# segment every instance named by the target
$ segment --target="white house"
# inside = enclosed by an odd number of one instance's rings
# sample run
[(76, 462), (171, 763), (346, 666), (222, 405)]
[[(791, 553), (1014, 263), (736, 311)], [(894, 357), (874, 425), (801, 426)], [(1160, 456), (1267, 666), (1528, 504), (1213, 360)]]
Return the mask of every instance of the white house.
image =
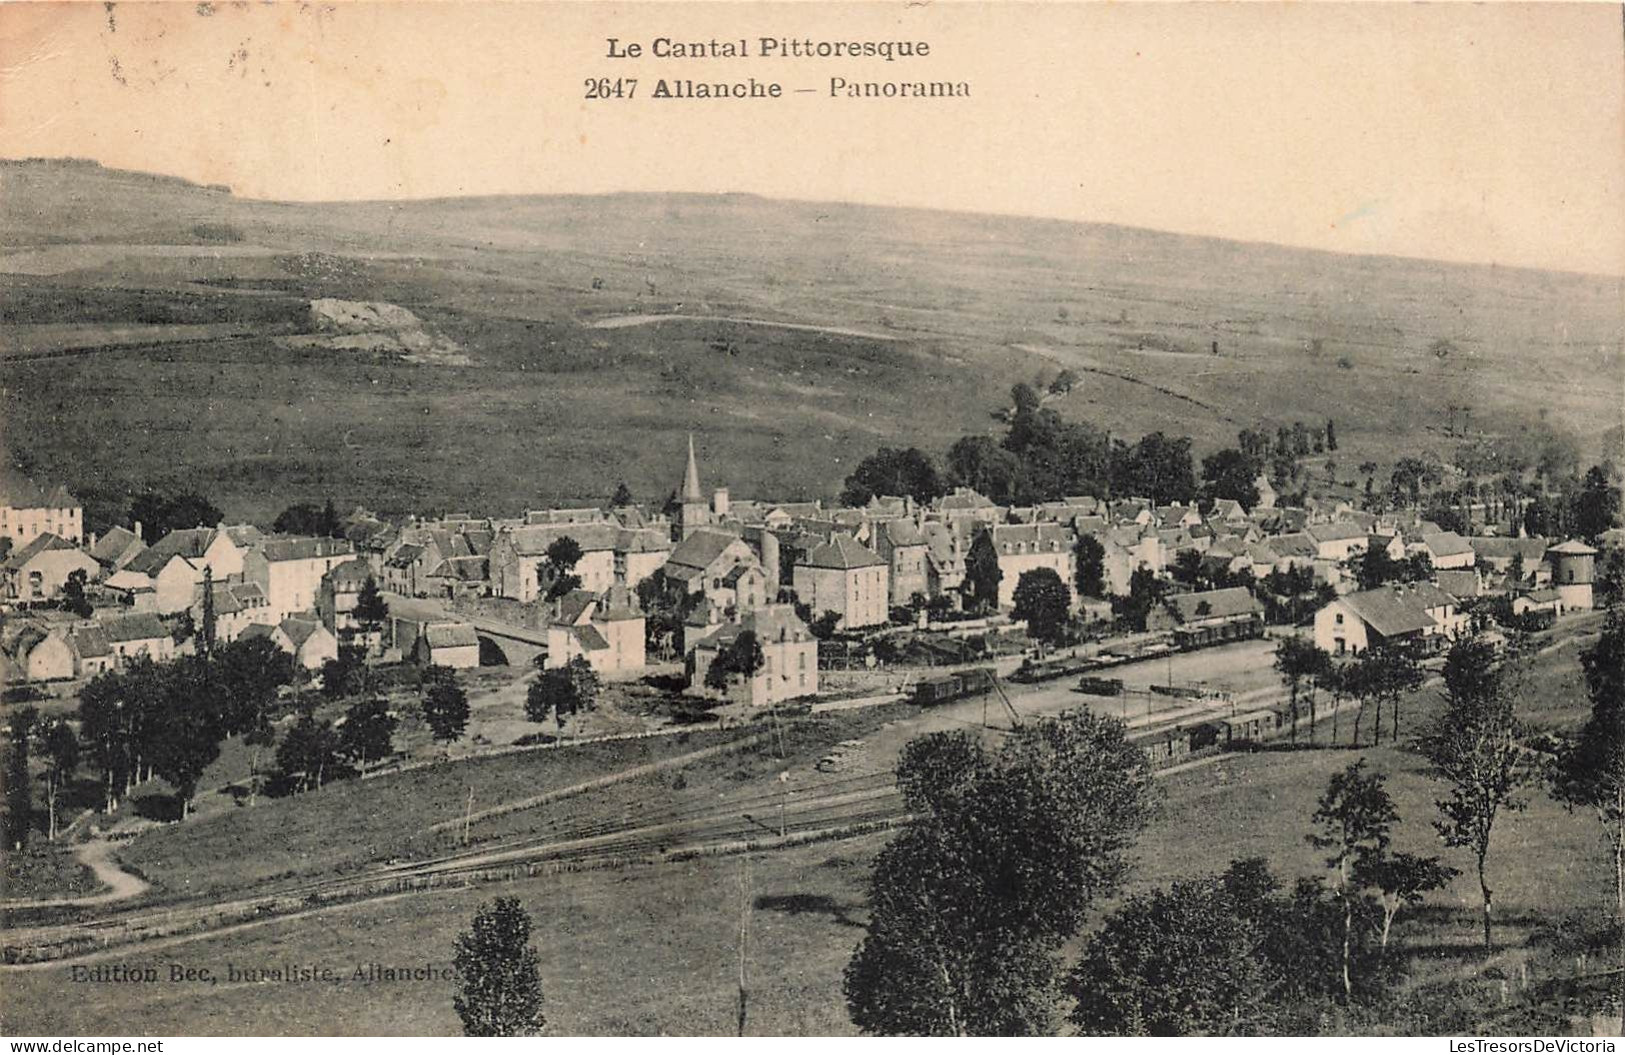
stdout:
[(96, 560), (67, 540), (51, 532), (36, 536), (0, 563), (0, 594), (9, 599), (27, 602), (50, 600), (58, 595), (70, 575), (76, 571), (83, 572), (88, 583), (100, 576), (102, 569)]
[(1378, 644), (1398, 643), (1427, 652), (1435, 651), (1468, 631), (1468, 617), (1457, 611), (1454, 598), (1428, 583), (1410, 583), (1351, 593), (1330, 602), (1317, 612), (1315, 618), (1315, 644), (1334, 655), (1358, 653)]
[(884, 624), (889, 618), (888, 564), (883, 558), (848, 535), (836, 532), (829, 541), (813, 548), (793, 569), (793, 583), (797, 596), (818, 617), (828, 610), (839, 613), (838, 629), (852, 629)]
[(314, 610), (323, 577), (335, 567), (354, 557), (354, 545), (347, 539), (315, 537), (276, 537), (265, 540), (259, 549), (250, 551), (244, 558), (243, 568), (246, 579), (259, 584), (266, 597), (270, 617), (279, 621), (290, 614)]
[(1056, 524), (1038, 523), (1022, 525), (995, 525), (984, 530), (972, 544), (968, 560), (973, 563), (990, 559), (995, 560), (1000, 573), (998, 588), (998, 607), (1013, 608), (1015, 592), (1022, 574), (1039, 569), (1048, 569), (1055, 572), (1067, 589), (1071, 606), (1076, 608), (1074, 536), (1068, 528)]
[(615, 586), (601, 595), (578, 589), (556, 600), (554, 614), (547, 630), (546, 669), (564, 667), (575, 657), (583, 657), (595, 671), (605, 675), (641, 671), (645, 665), (645, 618), (630, 590), (623, 586)]
[(783, 701), (813, 695), (818, 692), (817, 640), (806, 625), (795, 613), (794, 606), (777, 604), (745, 612), (738, 621), (724, 625), (695, 646), (688, 659), (691, 694), (716, 695), (705, 684), (707, 672), (723, 651), (732, 647), (742, 633), (751, 632), (762, 649), (763, 665), (752, 677), (731, 676), (728, 697), (752, 707), (770, 706)]
[(0, 469), (0, 537), (11, 538), (14, 547), (20, 547), (45, 534), (53, 534), (76, 544), (83, 538), (82, 505), (64, 487), (58, 486), (46, 491), (7, 465)]

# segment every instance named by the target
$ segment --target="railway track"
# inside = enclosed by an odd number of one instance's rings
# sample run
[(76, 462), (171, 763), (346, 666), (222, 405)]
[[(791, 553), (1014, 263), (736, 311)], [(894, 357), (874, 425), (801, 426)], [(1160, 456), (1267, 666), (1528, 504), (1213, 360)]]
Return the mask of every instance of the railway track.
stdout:
[(6, 964), (57, 960), (176, 935), (206, 936), (210, 931), (325, 905), (333, 905), (409, 891), (609, 865), (679, 859), (818, 833), (882, 825), (903, 818), (903, 803), (887, 771), (821, 783), (817, 794), (754, 793), (719, 803), (672, 807), (631, 821), (597, 821), (561, 825), (560, 830), (520, 842), (468, 850), (423, 861), (386, 865), (352, 876), (296, 883), (221, 902), (131, 910), (88, 921), (14, 929), (1, 935)]

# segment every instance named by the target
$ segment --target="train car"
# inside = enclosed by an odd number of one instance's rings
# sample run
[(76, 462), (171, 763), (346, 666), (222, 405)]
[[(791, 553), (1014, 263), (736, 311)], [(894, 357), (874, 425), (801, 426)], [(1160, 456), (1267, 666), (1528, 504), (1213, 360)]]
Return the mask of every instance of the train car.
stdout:
[(1263, 619), (1254, 615), (1248, 617), (1188, 627), (1178, 627), (1173, 632), (1174, 646), (1184, 652), (1236, 641), (1260, 639), (1264, 636), (1265, 625)]
[(1261, 709), (1218, 720), (1218, 724), (1224, 729), (1223, 741), (1227, 743), (1245, 743), (1256, 742), (1279, 729), (1281, 722), (1281, 715), (1276, 709)]
[(993, 668), (974, 668), (967, 670), (924, 679), (916, 684), (913, 695), (914, 702), (923, 706), (932, 706), (992, 691), (996, 674)]
[(1121, 678), (1107, 678), (1087, 675), (1078, 680), (1077, 691), (1088, 695), (1107, 696), (1121, 696), (1124, 691), (1124, 684)]
[(989, 666), (982, 668), (973, 668), (959, 673), (961, 696), (967, 697), (974, 696), (993, 691), (997, 675), (995, 670)]
[(1156, 732), (1136, 741), (1146, 753), (1151, 763), (1155, 766), (1171, 764), (1189, 756), (1193, 749), (1192, 744), (1195, 730), (1188, 728), (1175, 728)]
[(955, 674), (923, 679), (914, 686), (914, 702), (923, 706), (930, 706), (949, 701), (957, 697), (960, 691), (960, 680)]

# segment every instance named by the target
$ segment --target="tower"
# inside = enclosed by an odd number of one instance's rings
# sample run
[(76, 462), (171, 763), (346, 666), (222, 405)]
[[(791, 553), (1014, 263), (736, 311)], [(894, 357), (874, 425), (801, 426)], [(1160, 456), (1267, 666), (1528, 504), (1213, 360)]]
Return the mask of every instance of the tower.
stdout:
[(677, 511), (676, 534), (678, 540), (686, 539), (700, 527), (708, 523), (708, 504), (700, 487), (696, 456), (691, 432), (688, 438), (687, 461), (683, 483), (678, 496), (679, 507)]
[(1552, 580), (1561, 598), (1565, 610), (1589, 610), (1594, 607), (1593, 596), (1594, 566), (1598, 550), (1578, 540), (1570, 540), (1547, 549), (1546, 560), (1552, 565)]

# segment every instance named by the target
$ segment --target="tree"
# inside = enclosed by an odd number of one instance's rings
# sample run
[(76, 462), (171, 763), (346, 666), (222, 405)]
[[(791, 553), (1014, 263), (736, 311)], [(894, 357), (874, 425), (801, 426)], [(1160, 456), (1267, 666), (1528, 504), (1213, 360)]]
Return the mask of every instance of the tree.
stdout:
[(7, 814), (6, 823), (6, 843), (14, 851), (21, 851), (26, 844), (31, 827), (32, 799), (29, 777), (30, 736), (39, 717), (37, 708), (25, 707), (11, 715), (8, 724), (7, 788), (6, 793)]
[(1051, 382), (1048, 387), (1048, 392), (1053, 395), (1064, 395), (1068, 393), (1075, 387), (1079, 380), (1078, 375), (1070, 369), (1063, 369)]
[(479, 1037), (535, 1036), (545, 1027), (538, 955), (530, 944), (533, 922), (516, 897), (502, 897), (480, 907), (469, 930), (459, 934), (455, 948), (454, 964), (458, 978), (458, 991), (452, 1003), (462, 1022), (465, 1036)]
[(1380, 946), (1385, 950), (1388, 946), (1392, 924), (1402, 906), (1419, 904), (1425, 892), (1445, 887), (1460, 874), (1457, 870), (1441, 864), (1437, 857), (1423, 857), (1404, 852), (1383, 854), (1357, 861), (1354, 880), (1358, 886), (1380, 890), (1383, 913)]
[(1576, 736), (1559, 753), (1552, 785), (1553, 796), (1570, 808), (1591, 808), (1604, 828), (1611, 845), (1616, 882), (1616, 913), (1625, 920), (1625, 609), (1618, 605), (1610, 609), (1602, 633), (1592, 646), (1581, 652), (1580, 658), (1592, 707), (1591, 715)]
[(1338, 443), (1336, 437), (1334, 421), (1328, 420), (1325, 427), (1325, 446), (1327, 451), (1334, 452), (1338, 450)]
[(1003, 574), (992, 545), (984, 543), (971, 546), (966, 557), (964, 583), (971, 605), (979, 611), (992, 611), (998, 607), (999, 587)]
[(628, 486), (624, 481), (619, 481), (610, 499), (610, 508), (617, 508), (631, 506), (634, 502), (634, 498)]
[(1059, 949), (1075, 934), (1095, 900), (1116, 890), (1128, 866), (1128, 851), (1149, 817), (1152, 773), (1143, 752), (1125, 739), (1123, 724), (1082, 712), (1019, 726), (994, 751), (964, 731), (930, 734), (906, 744), (898, 769), (898, 785), (912, 821), (877, 857), (870, 883), (871, 925), (845, 972), (845, 993), (853, 1022), (866, 1033), (896, 1035), (1024, 1035), (1048, 1032), (1056, 993)]
[(952, 481), (961, 486), (969, 487), (1000, 504), (1009, 504), (1024, 489), (1022, 460), (988, 436), (965, 436), (953, 444), (947, 455), (948, 472)]
[(879, 495), (908, 496), (920, 503), (929, 503), (945, 493), (946, 489), (931, 457), (915, 448), (897, 449), (883, 446), (874, 454), (862, 460), (846, 479), (841, 497), (842, 504), (860, 507)]
[(207, 662), (200, 657), (181, 657), (165, 669), (167, 697), (153, 736), (152, 766), (155, 773), (171, 785), (175, 792), (183, 819), (189, 814), (198, 783), (204, 772), (219, 756), (223, 731), (216, 683)]
[[(1327, 654), (1308, 639), (1295, 636), (1286, 636), (1278, 642), (1275, 654), (1274, 665), (1288, 691), (1291, 726), (1291, 741), (1296, 743), (1300, 698), (1303, 687), (1322, 671), (1329, 660)], [(1314, 728), (1311, 724), (1311, 740)]]
[(201, 585), (202, 603), (202, 624), (200, 634), (201, 654), (206, 658), (212, 654), (215, 646), (217, 627), (217, 619), (214, 600), (213, 568), (206, 564), (204, 568), (203, 581)]
[(341, 763), (339, 752), (339, 739), (330, 722), (317, 719), (311, 709), (305, 707), (284, 736), (276, 751), (276, 763), (284, 778), (295, 785), (297, 791), (321, 788), (325, 779), (338, 773)]
[(827, 641), (832, 639), (838, 630), (842, 617), (841, 613), (835, 610), (827, 609), (807, 623), (815, 638), (821, 641)]
[(1114, 613), (1134, 631), (1143, 633), (1150, 612), (1160, 599), (1163, 592), (1163, 585), (1149, 568), (1143, 567), (1136, 569), (1131, 575), (1129, 584), (1130, 590), (1128, 598), (1113, 598)]
[(1598, 561), (1599, 566), (1596, 575), (1596, 590), (1597, 596), (1603, 604), (1610, 606), (1625, 604), (1625, 548), (1611, 547), (1602, 553)]
[(1519, 551), (1514, 553), (1508, 567), (1508, 583), (1515, 589), (1520, 588), (1525, 584), (1526, 576), (1526, 567), (1523, 553)]
[(343, 537), (343, 526), (334, 502), (330, 496), (325, 501), (321, 515), (319, 534), (330, 537)]
[(1399, 564), (1389, 554), (1386, 548), (1379, 545), (1372, 545), (1365, 550), (1355, 571), (1357, 581), (1361, 590), (1373, 590), (1399, 577)]
[(1270, 966), (1260, 953), (1260, 932), (1223, 878), (1214, 876), (1176, 882), (1170, 888), (1135, 897), (1110, 915), (1091, 939), (1068, 980), (1068, 993), (1078, 1002), (1070, 1018), (1082, 1034), (1106, 1036), (1140, 1035), (1157, 1036), (1218, 1035), (1247, 1032), (1247, 1024), (1263, 1012), (1272, 987)]
[(1574, 497), (1573, 525), (1576, 533), (1594, 542), (1606, 531), (1614, 527), (1619, 515), (1622, 491), (1611, 483), (1609, 470), (1597, 464), (1587, 471)]
[(748, 682), (765, 666), (765, 656), (756, 634), (749, 630), (743, 630), (730, 642), (719, 649), (717, 657), (707, 671), (704, 682), (706, 687), (721, 692), (727, 692), (734, 675)]
[(1169, 438), (1159, 431), (1145, 435), (1132, 447), (1120, 447), (1113, 451), (1112, 490), (1113, 494), (1145, 496), (1159, 506), (1175, 502), (1189, 502), (1195, 497), (1196, 487), (1190, 452), (1191, 442), (1189, 437)]
[(41, 723), (37, 728), (39, 745), (46, 762), (45, 776), (48, 813), (48, 838), (54, 842), (57, 832), (57, 803), (61, 790), (70, 783), (77, 768), (79, 756), (79, 742), (69, 724), (63, 719), (57, 718)]
[(86, 595), (87, 575), (85, 569), (75, 569), (68, 574), (61, 592), (60, 603), (62, 610), (69, 612), (81, 618), (90, 618), (95, 612)]
[(1205, 457), (1202, 462), (1203, 493), (1208, 500), (1233, 500), (1251, 510), (1260, 501), (1255, 482), (1261, 471), (1261, 464), (1258, 459), (1233, 448), (1227, 448)]
[(273, 531), (282, 534), (323, 537), (343, 537), (343, 525), (332, 499), (328, 498), (321, 507), (312, 502), (300, 502), (285, 508), (273, 521)]
[(561, 729), (568, 715), (593, 709), (601, 682), (598, 674), (582, 656), (575, 656), (564, 666), (543, 670), (527, 692), (526, 709), (527, 717), (534, 722), (543, 722), (550, 714)]
[(397, 719), (390, 714), (387, 703), (382, 698), (355, 702), (346, 711), (343, 722), (338, 731), (337, 752), (360, 768), (389, 756), (393, 749), (393, 735), (398, 725)]
[(1328, 653), (1325, 665), (1316, 675), (1316, 688), (1326, 692), (1331, 696), (1332, 710), (1332, 728), (1330, 742), (1335, 746), (1339, 739), (1339, 721), (1342, 703), (1349, 694), (1350, 683), (1346, 667), (1338, 665)]
[(221, 511), (206, 499), (192, 491), (170, 496), (150, 491), (136, 497), (132, 503), (130, 514), (132, 521), (140, 524), (143, 541), (151, 545), (173, 530), (215, 526), (224, 520)]
[(266, 637), (238, 638), (222, 646), (214, 654), (213, 663), (224, 704), (224, 725), (226, 734), (241, 736), (244, 744), (250, 748), (249, 799), (253, 803), (258, 795), (260, 751), (275, 742), (271, 723), (281, 688), (292, 683), (295, 671), (293, 658)]
[(106, 671), (89, 681), (80, 691), (79, 717), (82, 735), (96, 764), (103, 774), (103, 812), (111, 813), (116, 807), (118, 790), (123, 784), (128, 755), (123, 718), (123, 679), (118, 672)]
[(357, 596), (353, 612), (354, 616), (368, 634), (377, 633), (388, 619), (389, 610), (375, 577), (369, 574)]
[(581, 587), (581, 578), (573, 572), (584, 553), (580, 545), (572, 536), (562, 535), (550, 542), (544, 553), (544, 560), (539, 570), (541, 580), (546, 584), (545, 600), (553, 600)]
[(377, 691), (377, 678), (371, 667), (366, 664), (364, 650), (351, 644), (339, 645), (335, 658), (325, 661), (320, 669), (322, 695), (331, 700), (341, 700), (370, 695)]
[(1029, 635), (1040, 641), (1052, 644), (1058, 643), (1065, 637), (1071, 604), (1070, 592), (1058, 573), (1050, 568), (1037, 568), (1022, 573), (1015, 588), (1013, 618), (1027, 623)]
[(1507, 668), (1497, 665), (1493, 648), (1482, 640), (1466, 639), (1452, 647), (1444, 669), (1446, 708), (1417, 744), (1433, 766), (1434, 776), (1448, 785), (1449, 797), (1436, 801), (1441, 817), (1434, 824), (1448, 846), (1468, 848), (1475, 856), (1482, 899), (1485, 947), (1493, 948), (1491, 928), (1492, 898), (1486, 867), (1495, 822), (1503, 811), (1523, 810), (1526, 803), (1519, 792), (1537, 775), (1531, 755), (1521, 742), (1524, 731), (1514, 712), (1516, 685)]
[(1325, 862), (1337, 875), (1336, 893), (1344, 907), (1341, 953), (1341, 976), (1345, 1001), (1352, 997), (1354, 990), (1351, 972), (1357, 886), (1356, 869), (1382, 857), (1388, 849), (1391, 827), (1399, 818), (1382, 776), (1365, 770), (1365, 760), (1361, 759), (1333, 776), (1312, 817), (1319, 830), (1307, 836), (1308, 842), (1317, 849), (1331, 850)]
[[(1363, 703), (1368, 700), (1374, 704), (1375, 715), (1373, 744), (1380, 744), (1383, 707), (1387, 704), (1392, 714), (1392, 741), (1397, 742), (1400, 731), (1400, 707), (1403, 699), (1422, 685), (1423, 674), (1413, 656), (1401, 646), (1384, 645), (1371, 647), (1353, 662), (1351, 672), (1355, 693)], [(1359, 719), (1357, 714), (1355, 737), (1357, 742)]]
[(429, 666), (423, 673), (422, 711), (435, 742), (444, 744), (449, 758), (450, 745), (462, 737), (468, 724), (470, 710), (465, 690), (458, 682), (452, 670), (443, 666)]
[(1080, 595), (1093, 598), (1103, 598), (1106, 593), (1104, 566), (1105, 550), (1103, 545), (1095, 536), (1088, 534), (1079, 534), (1074, 551), (1076, 571), (1075, 585)]
[(1203, 569), (1203, 559), (1201, 553), (1193, 549), (1185, 549), (1178, 552), (1173, 563), (1169, 569), (1170, 575), (1177, 581), (1194, 588), (1198, 588), (1201, 582)]

